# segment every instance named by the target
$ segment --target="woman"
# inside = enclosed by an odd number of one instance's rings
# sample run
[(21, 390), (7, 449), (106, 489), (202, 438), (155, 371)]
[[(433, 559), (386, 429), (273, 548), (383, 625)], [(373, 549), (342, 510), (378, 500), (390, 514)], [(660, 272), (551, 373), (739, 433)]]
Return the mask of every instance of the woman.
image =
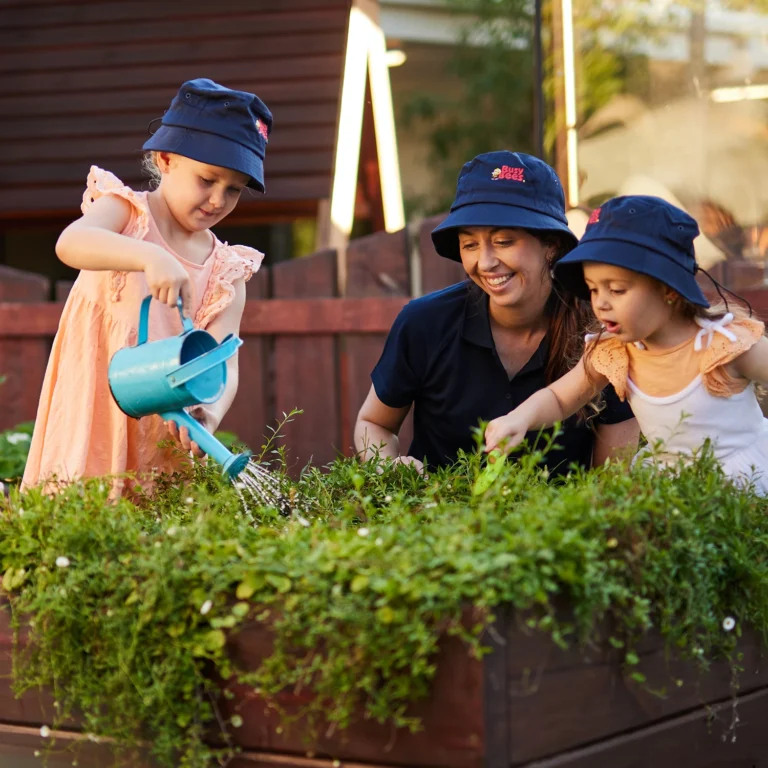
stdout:
[[(372, 375), (373, 385), (358, 415), (355, 431), (356, 448), (365, 459), (378, 453), (421, 468), (445, 466), (455, 462), (459, 450), (471, 452), (474, 448), (473, 426), (505, 414), (566, 372), (580, 358), (589, 312), (588, 304), (558, 291), (551, 274), (554, 264), (578, 242), (567, 226), (562, 188), (553, 170), (543, 161), (526, 154), (500, 151), (480, 155), (462, 167), (451, 213), (431, 234), (438, 254), (462, 263), (469, 280), (409, 302), (397, 317)], [(637, 447), (638, 428), (630, 409), (619, 401), (610, 387), (605, 390), (605, 407), (587, 423), (588, 412), (570, 418), (544, 462), (552, 475), (564, 474), (572, 463), (585, 467), (599, 463), (626, 446)], [(397, 434), (412, 404), (414, 408), (414, 440), (406, 456), (401, 455)]]

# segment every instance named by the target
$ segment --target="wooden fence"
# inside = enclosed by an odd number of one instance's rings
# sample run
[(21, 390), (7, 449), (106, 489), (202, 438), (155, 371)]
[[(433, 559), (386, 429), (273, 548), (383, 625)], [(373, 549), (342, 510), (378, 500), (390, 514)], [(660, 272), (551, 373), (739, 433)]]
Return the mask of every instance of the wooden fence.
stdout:
[[(300, 469), (308, 460), (324, 465), (340, 453), (350, 454), (355, 416), (370, 386), (370, 374), (395, 315), (412, 295), (412, 239), (405, 230), (392, 234), (380, 233), (353, 241), (347, 251), (347, 298), (337, 298), (337, 252), (327, 251), (260, 270), (247, 285), (247, 300), (241, 327), (240, 384), (236, 400), (222, 425), (255, 449), (262, 445), (269, 426), (296, 407), (305, 411), (282, 432), (293, 466)], [(0, 412), (0, 430), (34, 418), (50, 348), (70, 284), (55, 285), (55, 301), (46, 301), (51, 294), (50, 281), (38, 275), (0, 267), (0, 374), (6, 377), (1, 389), (4, 406)], [(461, 280), (464, 274), (461, 267), (436, 255), (428, 235), (438, 219), (424, 221), (416, 234), (420, 267), (416, 278), (425, 293)], [(406, 424), (404, 441), (410, 440)]]

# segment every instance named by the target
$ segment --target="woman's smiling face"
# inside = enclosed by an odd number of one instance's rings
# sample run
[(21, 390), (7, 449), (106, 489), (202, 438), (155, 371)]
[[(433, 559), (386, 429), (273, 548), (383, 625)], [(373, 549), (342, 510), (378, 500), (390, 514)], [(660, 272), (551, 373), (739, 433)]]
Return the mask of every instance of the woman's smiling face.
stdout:
[(459, 228), (458, 235), (461, 261), (470, 279), (489, 295), (491, 302), (500, 307), (510, 308), (537, 303), (543, 306), (550, 294), (552, 285), (549, 273), (549, 261), (552, 249), (525, 230), (513, 228), (480, 227)]

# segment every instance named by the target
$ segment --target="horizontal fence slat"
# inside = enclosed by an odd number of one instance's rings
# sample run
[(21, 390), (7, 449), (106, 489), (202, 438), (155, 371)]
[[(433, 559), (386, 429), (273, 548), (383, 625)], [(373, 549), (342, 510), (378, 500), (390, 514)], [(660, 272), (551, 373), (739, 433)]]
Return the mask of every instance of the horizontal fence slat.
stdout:
[[(409, 299), (400, 298), (322, 299), (278, 299), (247, 301), (239, 331), (242, 336), (281, 335), (331, 335), (340, 333), (377, 334), (387, 333), (399, 311)], [(56, 333), (64, 304), (59, 302), (20, 303), (0, 303), (0, 339), (24, 337), (51, 336)]]

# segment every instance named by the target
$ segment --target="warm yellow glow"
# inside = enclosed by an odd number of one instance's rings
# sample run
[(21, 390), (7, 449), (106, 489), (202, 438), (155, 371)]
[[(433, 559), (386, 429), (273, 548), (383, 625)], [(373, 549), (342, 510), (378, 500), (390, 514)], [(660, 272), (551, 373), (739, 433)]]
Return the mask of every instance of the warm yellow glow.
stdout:
[(384, 33), (376, 23), (370, 22), (368, 47), (372, 104), (381, 186), (383, 211), (386, 231), (393, 232), (404, 228), (405, 223), (395, 124), (389, 75), (386, 59), (387, 55)]
[(768, 84), (763, 84), (759, 85), (751, 85), (731, 87), (724, 87), (715, 89), (710, 93), (710, 97), (713, 101), (721, 103), (742, 101), (747, 100), (753, 100), (768, 99)]
[(561, 0), (561, 5), (563, 36), (563, 66), (564, 78), (567, 168), (567, 196), (569, 205), (574, 206), (578, 204), (579, 198), (578, 156), (578, 146), (576, 129), (577, 115), (574, 48), (573, 13), (571, 0)]
[(366, 65), (370, 22), (363, 12), (353, 6), (350, 14), (342, 89), (330, 214), (332, 225), (345, 235), (350, 234), (353, 223), (360, 151), (366, 80)]
[(388, 67), (398, 67), (404, 64), (407, 59), (407, 55), (404, 51), (397, 49), (392, 49), (386, 51), (386, 63)]
[(365, 95), (366, 75), (370, 75), (371, 94), (381, 185), (383, 210), (386, 230), (392, 232), (403, 228), (405, 224), (395, 127), (384, 34), (378, 25), (358, 7), (353, 6), (350, 15), (346, 52), (330, 213), (331, 225), (338, 235), (349, 236), (354, 218)]

